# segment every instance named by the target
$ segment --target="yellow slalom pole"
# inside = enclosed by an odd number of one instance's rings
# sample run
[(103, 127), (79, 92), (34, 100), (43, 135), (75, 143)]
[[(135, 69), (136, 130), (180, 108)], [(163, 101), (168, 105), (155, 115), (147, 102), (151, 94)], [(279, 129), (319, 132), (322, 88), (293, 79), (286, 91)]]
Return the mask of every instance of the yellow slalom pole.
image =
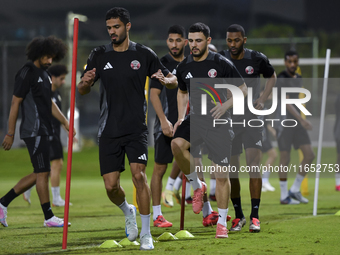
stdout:
[[(136, 189), (135, 185), (133, 185), (133, 204), (136, 208), (138, 212), (139, 210), (137, 200)], [(147, 109), (148, 109), (148, 102), (149, 86), (149, 77), (146, 78), (145, 87), (145, 94), (147, 105)], [(147, 125), (147, 120), (148, 110), (147, 110), (146, 115), (146, 123)]]
[[(308, 177), (307, 174), (302, 182), (301, 187), (301, 194), (305, 196), (309, 195), (308, 186)], [(299, 156), (299, 162), (301, 163), (303, 159), (303, 154), (301, 150), (299, 148), (298, 152)], [(298, 67), (296, 73), (299, 73), (297, 74), (301, 75), (301, 70), (299, 66)], [(304, 94), (302, 93), (300, 93), (299, 96), (299, 98), (304, 98)], [(303, 119), (306, 119), (306, 117), (301, 111), (301, 115)]]

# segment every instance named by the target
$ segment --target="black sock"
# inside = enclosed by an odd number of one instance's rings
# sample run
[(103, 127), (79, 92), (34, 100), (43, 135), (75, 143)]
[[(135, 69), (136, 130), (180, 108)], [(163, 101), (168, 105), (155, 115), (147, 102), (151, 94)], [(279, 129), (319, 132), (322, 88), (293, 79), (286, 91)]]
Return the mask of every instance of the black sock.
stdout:
[(4, 206), (6, 207), (19, 195), (17, 194), (16, 194), (13, 188), (7, 193), (7, 194), (0, 199), (0, 203)]
[(45, 220), (47, 220), (53, 217), (54, 215), (51, 208), (50, 202), (46, 202), (48, 203), (45, 203), (41, 205), (45, 218)]
[(238, 218), (242, 219), (244, 217), (241, 205), (241, 199), (240, 197), (238, 198), (231, 198), (231, 200), (233, 204), (235, 210), (235, 214), (236, 218)]
[(258, 214), (260, 203), (260, 199), (251, 199), (251, 203), (252, 209), (250, 217), (250, 219), (255, 218), (259, 219), (257, 218), (259, 218)]

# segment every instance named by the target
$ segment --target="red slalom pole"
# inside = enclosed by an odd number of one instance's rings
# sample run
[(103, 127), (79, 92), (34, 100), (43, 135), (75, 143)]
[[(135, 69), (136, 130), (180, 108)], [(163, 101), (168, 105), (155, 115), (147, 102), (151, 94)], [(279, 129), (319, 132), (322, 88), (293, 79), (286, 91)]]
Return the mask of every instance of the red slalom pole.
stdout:
[(183, 230), (184, 228), (184, 224), (185, 208), (185, 201), (186, 185), (186, 180), (187, 180), (185, 175), (183, 173), (182, 175), (182, 194), (181, 205), (181, 209), (180, 226), (180, 230)]
[[(68, 151), (67, 166), (66, 189), (65, 198), (64, 217), (63, 238), (62, 249), (66, 249), (67, 247), (68, 221), (69, 215), (70, 188), (71, 182), (72, 155), (73, 149), (73, 144), (74, 122), (75, 98), (76, 81), (77, 59), (78, 36), (79, 24), (79, 19), (74, 17), (73, 41), (73, 46), (72, 69), (71, 91), (70, 106), (70, 113), (69, 130)], [(76, 131), (79, 132), (79, 130)]]

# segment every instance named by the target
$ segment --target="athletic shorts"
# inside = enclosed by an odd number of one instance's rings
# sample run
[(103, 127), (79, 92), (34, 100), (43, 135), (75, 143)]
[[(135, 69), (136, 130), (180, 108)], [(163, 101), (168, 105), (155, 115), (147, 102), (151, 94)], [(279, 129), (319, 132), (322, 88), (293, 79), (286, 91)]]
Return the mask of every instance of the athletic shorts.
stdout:
[(243, 150), (243, 146), (245, 150), (246, 149), (251, 148), (256, 148), (262, 150), (262, 136), (263, 127), (234, 127), (233, 129), (235, 134), (235, 138), (233, 139), (232, 146), (232, 151), (231, 155), (233, 156), (242, 154)]
[(291, 151), (291, 148), (293, 144), (295, 150), (299, 148), (300, 146), (304, 145), (311, 144), (311, 142), (308, 134), (306, 129), (305, 129), (300, 125), (295, 126), (297, 127), (288, 127), (284, 128), (282, 132), (278, 138), (277, 138), (279, 150), (282, 151)]
[(269, 132), (266, 126), (263, 129), (263, 133), (262, 148), (262, 152), (264, 153), (268, 151), (273, 148), (272, 145)]
[(171, 148), (171, 144), (172, 138), (164, 135), (162, 132), (158, 132), (154, 134), (154, 138), (155, 162), (161, 164), (165, 164), (172, 163), (173, 159), (173, 156)]
[(55, 135), (50, 142), (50, 161), (59, 159), (63, 159), (64, 158), (63, 153), (63, 148), (60, 139), (60, 137)]
[(49, 153), (50, 145), (49, 136), (38, 136), (36, 137), (32, 137), (23, 139), (27, 147), (34, 170), (34, 173), (50, 172), (50, 166)]
[(113, 138), (102, 136), (99, 139), (99, 156), (101, 175), (117, 171), (122, 172), (125, 170), (125, 154), (126, 154), (130, 163), (136, 163), (147, 164), (148, 152), (147, 131), (140, 134), (132, 134), (120, 137)]
[(202, 152), (201, 154), (202, 150), (202, 145), (199, 145), (193, 148), (191, 148), (190, 153), (192, 154), (193, 158), (202, 158)]

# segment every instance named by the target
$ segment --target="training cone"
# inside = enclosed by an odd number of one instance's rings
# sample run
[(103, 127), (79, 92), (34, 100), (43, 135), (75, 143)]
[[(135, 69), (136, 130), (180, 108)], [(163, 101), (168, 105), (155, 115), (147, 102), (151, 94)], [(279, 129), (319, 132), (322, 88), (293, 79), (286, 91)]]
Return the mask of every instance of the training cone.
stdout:
[(99, 246), (101, 248), (122, 248), (123, 246), (118, 243), (114, 240), (108, 240), (106, 241)]
[(340, 216), (340, 212), (339, 210), (336, 214), (335, 212), (335, 215)]
[(134, 242), (129, 241), (128, 238), (126, 238), (122, 239), (119, 243), (120, 245), (124, 246), (137, 245), (141, 245), (136, 241), (132, 241)]
[(157, 239), (158, 241), (173, 240), (179, 239), (177, 237), (173, 235), (169, 232), (164, 232), (164, 233), (160, 235)]
[(179, 238), (178, 239), (193, 238), (194, 236), (189, 232), (185, 230), (182, 230), (178, 232), (175, 234), (175, 237)]

